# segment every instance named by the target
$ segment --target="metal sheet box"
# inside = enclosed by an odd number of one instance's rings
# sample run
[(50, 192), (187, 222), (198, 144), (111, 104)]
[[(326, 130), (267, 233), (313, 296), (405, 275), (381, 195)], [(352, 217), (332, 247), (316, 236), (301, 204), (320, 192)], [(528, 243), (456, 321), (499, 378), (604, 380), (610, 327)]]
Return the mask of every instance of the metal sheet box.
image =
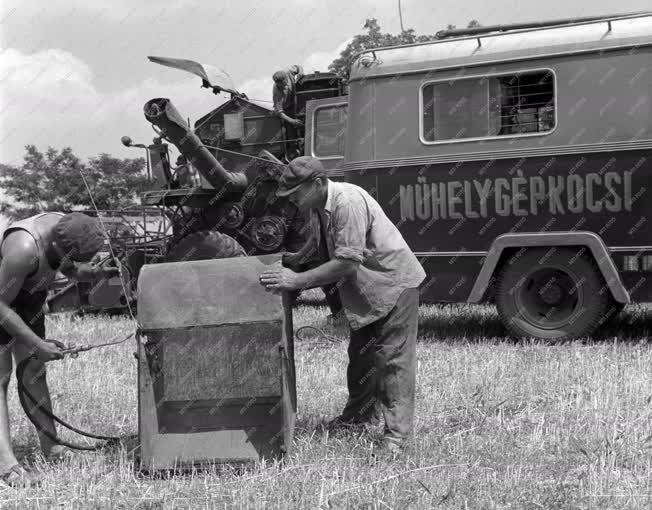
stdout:
[(289, 450), (292, 441), (296, 409), (296, 397), (291, 308), (284, 297), (265, 292), (258, 282), (259, 274), (281, 259), (279, 255), (143, 265), (138, 282), (138, 319), (140, 331), (138, 349), (140, 466), (142, 470), (170, 469), (207, 463), (239, 463), (279, 457)]

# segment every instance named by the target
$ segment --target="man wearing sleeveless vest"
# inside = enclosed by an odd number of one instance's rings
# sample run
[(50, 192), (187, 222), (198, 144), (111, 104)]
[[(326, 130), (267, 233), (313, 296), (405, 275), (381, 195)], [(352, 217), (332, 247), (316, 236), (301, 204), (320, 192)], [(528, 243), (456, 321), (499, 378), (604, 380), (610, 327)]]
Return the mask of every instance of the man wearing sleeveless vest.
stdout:
[[(67, 277), (83, 281), (91, 281), (96, 278), (115, 276), (118, 272), (117, 267), (97, 267), (88, 263), (103, 246), (105, 239), (96, 220), (82, 213), (65, 214), (49, 211), (12, 224), (5, 230), (0, 241), (0, 479), (11, 485), (30, 485), (38, 482), (37, 476), (22, 467), (15, 458), (11, 445), (7, 401), (7, 389), (12, 370), (12, 354), (17, 363), (29, 357), (37, 358), (26, 371), (24, 381), (31, 394), (48, 409), (51, 405), (44, 363), (62, 358), (63, 343), (45, 339), (45, 324), (43, 308), (46, 300), (48, 288), (56, 277), (58, 270)], [(42, 431), (38, 430), (40, 444), (44, 457), (49, 460), (60, 458), (66, 450), (47, 437)], [(36, 415), (44, 429), (56, 435), (54, 421), (38, 411)]]

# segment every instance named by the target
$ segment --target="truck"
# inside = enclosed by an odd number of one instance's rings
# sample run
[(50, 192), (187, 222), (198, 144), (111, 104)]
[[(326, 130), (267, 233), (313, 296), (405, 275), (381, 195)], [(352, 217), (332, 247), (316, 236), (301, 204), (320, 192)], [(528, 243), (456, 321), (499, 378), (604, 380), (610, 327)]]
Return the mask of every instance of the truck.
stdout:
[[(160, 174), (167, 188), (143, 194), (144, 206), (178, 207), (181, 215), (198, 206), (203, 219), (174, 220), (175, 232), (183, 234), (171, 252), (178, 261), (197, 243), (197, 235), (186, 235), (191, 230), (227, 233), (251, 254), (294, 249), (304, 240), (295, 234), (307, 223), (283, 201), (270, 200), (278, 167), (297, 151), (320, 159), (329, 172), (329, 177), (357, 184), (372, 194), (397, 226), (429, 275), (420, 288), (422, 303), (494, 303), (506, 328), (514, 336), (560, 340), (587, 336), (632, 302), (652, 302), (652, 229), (647, 218), (652, 154), (651, 89), (652, 13), (628, 14), (440, 31), (434, 41), (361, 51), (351, 59), (347, 83), (326, 73), (309, 77), (310, 91), (296, 87), (306, 131), (300, 141), (283, 138), (283, 124), (269, 107), (255, 104), (224, 84), (212, 84), (207, 68), (168, 59), (167, 64), (197, 74), (212, 90), (232, 92), (231, 99), (195, 123), (196, 140), (188, 142), (181, 115), (168, 109), (169, 101), (157, 99), (146, 104), (146, 116), (157, 128), (159, 136), (148, 148), (153, 173)], [(164, 139), (175, 145), (199, 174), (200, 186), (191, 190), (169, 187), (180, 170), (171, 171)], [(214, 165), (206, 153), (216, 159), (227, 174), (209, 175)], [(247, 175), (247, 185), (236, 181), (242, 175)]]
[(424, 302), (494, 303), (505, 326), (514, 336), (559, 339), (587, 336), (630, 302), (649, 302), (652, 298), (652, 228), (647, 218), (652, 159), (651, 91), (652, 13), (488, 27), (441, 32), (436, 41), (398, 47), (364, 50), (352, 64), (348, 100), (347, 146), (340, 168), (346, 179), (374, 192), (377, 200), (397, 226), (430, 275), (420, 291)]

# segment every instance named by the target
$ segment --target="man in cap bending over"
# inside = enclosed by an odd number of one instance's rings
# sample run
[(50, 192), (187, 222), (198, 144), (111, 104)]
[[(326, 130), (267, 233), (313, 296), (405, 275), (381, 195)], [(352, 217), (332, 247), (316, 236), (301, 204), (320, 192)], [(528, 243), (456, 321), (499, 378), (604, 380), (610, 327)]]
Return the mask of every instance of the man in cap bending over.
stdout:
[(349, 397), (343, 412), (329, 424), (331, 428), (372, 424), (378, 420), (377, 411), (382, 411), (385, 423), (383, 449), (389, 453), (396, 453), (411, 433), (414, 410), (417, 323), (419, 300), (419, 286), (425, 278), (425, 272), (396, 227), (387, 217), (378, 203), (363, 189), (350, 183), (329, 181), (319, 159), (303, 156), (293, 160), (284, 168), (277, 196), (286, 196), (302, 211), (312, 209), (319, 215), (327, 233), (326, 238), (330, 260), (313, 269), (298, 274), (284, 267), (266, 271), (260, 276), (261, 285), (271, 291), (289, 291), (337, 283), (342, 304), (350, 325), (349, 363), (347, 373)]
[[(7, 404), (7, 389), (12, 370), (12, 353), (18, 363), (29, 357), (37, 358), (25, 372), (24, 383), (30, 393), (47, 409), (52, 409), (44, 362), (63, 358), (61, 342), (45, 339), (44, 305), (49, 287), (59, 271), (69, 278), (86, 281), (119, 275), (118, 267), (94, 266), (88, 263), (103, 246), (105, 238), (96, 220), (82, 213), (65, 214), (50, 212), (36, 215), (12, 224), (5, 230), (0, 241), (0, 479), (11, 485), (31, 485), (39, 482), (34, 474), (27, 471), (16, 460), (11, 445)], [(37, 430), (44, 458), (55, 461), (65, 453), (65, 449), (48, 438), (42, 431)], [(56, 432), (53, 420), (38, 411), (33, 410), (42, 427), (55, 436)]]

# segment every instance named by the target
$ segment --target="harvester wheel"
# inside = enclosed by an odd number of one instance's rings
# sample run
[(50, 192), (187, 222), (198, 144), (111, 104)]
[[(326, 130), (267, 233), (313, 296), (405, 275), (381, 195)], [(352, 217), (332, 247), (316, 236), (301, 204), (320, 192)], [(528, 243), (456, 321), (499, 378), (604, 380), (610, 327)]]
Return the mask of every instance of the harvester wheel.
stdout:
[(212, 231), (200, 231), (188, 235), (182, 239), (171, 248), (166, 257), (166, 262), (176, 262), (228, 258), (246, 256), (247, 254), (243, 247), (233, 238), (223, 233)]

